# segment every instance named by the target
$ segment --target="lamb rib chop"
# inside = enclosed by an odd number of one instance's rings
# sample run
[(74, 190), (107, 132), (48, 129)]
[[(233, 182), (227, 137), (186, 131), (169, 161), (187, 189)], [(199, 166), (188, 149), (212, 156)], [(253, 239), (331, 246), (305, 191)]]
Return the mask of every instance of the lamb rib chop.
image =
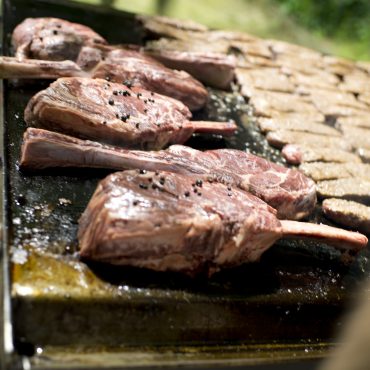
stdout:
[(80, 77), (105, 78), (112, 81), (121, 82), (127, 80), (133, 85), (140, 87), (179, 99), (192, 110), (200, 109), (206, 103), (208, 95), (207, 91), (201, 83), (185, 72), (169, 69), (156, 60), (141, 52), (138, 47), (121, 47), (109, 46), (104, 39), (88, 27), (55, 18), (28, 18), (14, 29), (12, 41), (16, 51), (16, 58), (0, 57), (0, 78), (37, 78), (46, 79), (62, 77)]
[(235, 75), (236, 59), (233, 55), (227, 55), (221, 52), (215, 52), (214, 47), (217, 43), (212, 43), (196, 40), (181, 40), (162, 38), (161, 39), (147, 42), (145, 46), (145, 53), (151, 56), (162, 63), (167, 67), (174, 69), (178, 69), (185, 70), (197, 79), (209, 86), (221, 89), (230, 89), (231, 83), (234, 79)]
[(59, 61), (66, 60), (76, 61), (82, 48), (87, 45), (102, 44), (107, 44), (107, 41), (101, 36), (88, 27), (83, 25), (56, 18), (46, 17), (44, 18), (27, 18), (14, 29), (12, 36), (12, 44), (15, 50), (15, 56), (20, 59), (30, 58), (34, 59)]
[(364, 235), (327, 226), (303, 223), (295, 221), (279, 221), (269, 207), (261, 200), (250, 194), (219, 183), (199, 182), (194, 183), (194, 178), (190, 176), (165, 172), (150, 172), (140, 175), (137, 170), (114, 173), (100, 182), (86, 209), (80, 218), (78, 235), (82, 257), (114, 264), (147, 268), (159, 271), (175, 271), (191, 275), (206, 270), (210, 275), (222, 268), (236, 266), (244, 263), (257, 261), (263, 253), (282, 237), (316, 238), (345, 251), (355, 253), (366, 246), (368, 240)]
[(77, 136), (121, 146), (134, 148), (159, 149), (169, 144), (182, 143), (189, 139), (194, 132), (199, 132), (226, 135), (233, 134), (236, 130), (236, 125), (231, 122), (221, 122), (189, 121), (191, 113), (187, 107), (177, 100), (148, 91), (138, 87), (128, 87), (122, 84), (110, 83), (102, 79), (76, 78), (60, 78), (44, 90), (35, 95), (28, 104), (25, 111), (25, 121), (30, 125), (68, 133)]
[(24, 136), (20, 164), (21, 168), (32, 170), (53, 167), (82, 167), (107, 168), (117, 170), (131, 169), (154, 170), (163, 170), (180, 174), (187, 174), (205, 180), (212, 180), (236, 187), (252, 193), (262, 199), (277, 210), (279, 218), (299, 219), (309, 214), (314, 208), (316, 201), (315, 183), (298, 171), (274, 164), (264, 159), (245, 152), (229, 149), (210, 150), (203, 152), (182, 145), (174, 145), (163, 151), (131, 151), (95, 142), (82, 140), (72, 137), (40, 129), (28, 128)]

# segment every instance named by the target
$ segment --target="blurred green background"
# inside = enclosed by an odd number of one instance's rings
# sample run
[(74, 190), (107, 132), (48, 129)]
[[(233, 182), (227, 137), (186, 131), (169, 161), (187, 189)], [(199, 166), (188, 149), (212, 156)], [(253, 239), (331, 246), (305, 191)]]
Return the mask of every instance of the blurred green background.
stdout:
[(119, 9), (148, 14), (159, 14), (197, 21), (213, 28), (240, 30), (262, 37), (280, 39), (310, 47), (320, 51), (353, 59), (370, 60), (370, 0), (229, 0), (78, 0), (85, 3), (101, 4)]

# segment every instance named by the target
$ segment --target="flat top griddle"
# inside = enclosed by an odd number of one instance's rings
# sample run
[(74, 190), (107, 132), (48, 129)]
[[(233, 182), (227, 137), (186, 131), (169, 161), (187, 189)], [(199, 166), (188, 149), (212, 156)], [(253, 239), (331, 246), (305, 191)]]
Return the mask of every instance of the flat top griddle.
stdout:
[[(224, 364), (235, 365), (265, 363), (297, 358), (311, 359), (323, 356), (334, 339), (351, 290), (369, 272), (367, 251), (363, 252), (350, 267), (343, 264), (338, 253), (323, 245), (301, 241), (282, 241), (265, 253), (260, 262), (220, 272), (210, 279), (201, 276), (193, 279), (169, 273), (158, 273), (132, 268), (125, 268), (95, 263), (84, 263), (79, 260), (76, 235), (79, 217), (95, 189), (97, 182), (110, 172), (99, 170), (56, 170), (33, 174), (22, 173), (17, 166), (24, 129), (23, 111), (30, 97), (48, 85), (49, 81), (5, 81), (3, 92), (3, 147), (4, 171), (3, 210), (4, 274), (10, 273), (11, 284), (4, 280), (5, 333), (6, 360), (36, 368), (97, 368), (103, 364), (108, 367), (201, 365)], [(4, 4), (4, 54), (11, 55), (10, 36), (15, 26), (26, 17), (56, 16), (88, 25), (101, 34), (111, 43), (144, 43), (145, 34), (134, 15), (111, 10), (50, 1), (6, 0)], [(224, 147), (250, 150), (278, 163), (284, 163), (278, 151), (269, 147), (254, 122), (252, 109), (237, 92), (224, 92), (209, 89), (211, 98), (207, 106), (195, 115), (196, 119), (223, 120), (233, 118), (239, 126), (239, 134), (227, 139), (211, 136), (194, 136), (188, 144), (201, 149)], [(319, 207), (311, 221), (323, 221)], [(9, 302), (11, 306), (11, 317), (6, 315)]]

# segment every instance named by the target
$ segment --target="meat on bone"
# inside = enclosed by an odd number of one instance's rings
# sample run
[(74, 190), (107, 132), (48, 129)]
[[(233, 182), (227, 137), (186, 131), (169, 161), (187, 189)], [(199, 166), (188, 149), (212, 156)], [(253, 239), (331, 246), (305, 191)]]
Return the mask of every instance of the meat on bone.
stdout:
[(20, 164), (22, 168), (30, 170), (41, 169), (51, 167), (81, 167), (104, 168), (119, 170), (129, 169), (158, 170), (163, 170), (180, 174), (186, 174), (212, 180), (236, 187), (252, 193), (266, 202), (277, 210), (279, 218), (299, 219), (308, 215), (314, 208), (316, 201), (316, 190), (314, 182), (305, 176), (301, 172), (272, 163), (260, 157), (242, 151), (229, 149), (209, 150), (204, 152), (180, 145), (175, 145), (161, 151), (149, 151), (127, 150), (90, 141), (83, 140), (49, 131), (29, 127), (24, 135)]
[(16, 52), (16, 57), (0, 57), (0, 78), (28, 78), (49, 79), (61, 77), (81, 77), (104, 78), (117, 82), (128, 81), (133, 85), (181, 100), (185, 104), (192, 110), (200, 109), (206, 103), (208, 95), (207, 91), (202, 84), (186, 72), (169, 69), (153, 58), (140, 51), (138, 47), (109, 46), (103, 38), (88, 27), (56, 18), (28, 18), (17, 26), (13, 33), (12, 41)]
[(25, 110), (25, 121), (30, 125), (67, 133), (80, 137), (105, 142), (115, 145), (133, 148), (158, 149), (170, 144), (183, 143), (190, 138), (193, 133), (198, 132), (226, 135), (231, 135), (237, 130), (234, 122), (220, 122), (190, 121), (191, 113), (189, 109), (179, 101), (156, 93), (150, 92), (139, 87), (128, 87), (124, 84), (112, 83), (102, 79), (79, 78), (71, 77), (58, 79), (46, 89), (36, 94), (30, 101)]
[(79, 220), (79, 230), (78, 234), (81, 257), (119, 265), (140, 267), (160, 271), (174, 271), (193, 275), (201, 271), (207, 271), (209, 275), (222, 268), (237, 266), (244, 263), (257, 261), (263, 253), (283, 236), (318, 239), (348, 252), (356, 253), (367, 245), (367, 239), (364, 235), (327, 226), (291, 221), (280, 221), (265, 202), (251, 194), (235, 188), (229, 188), (224, 184), (198, 180), (194, 182), (194, 177), (177, 173), (126, 171), (112, 174), (100, 182), (86, 209)]

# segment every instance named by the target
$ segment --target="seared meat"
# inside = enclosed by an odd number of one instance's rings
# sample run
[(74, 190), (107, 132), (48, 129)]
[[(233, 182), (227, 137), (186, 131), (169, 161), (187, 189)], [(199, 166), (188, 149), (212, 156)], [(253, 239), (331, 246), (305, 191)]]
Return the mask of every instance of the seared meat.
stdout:
[(356, 178), (347, 178), (345, 179), (341, 179), (324, 181), (317, 183), (317, 191), (320, 197), (325, 198), (338, 198), (350, 200), (370, 205), (370, 181), (366, 181), (362, 179)]
[(223, 149), (202, 152), (188, 147), (178, 145), (172, 146), (165, 151), (150, 152), (125, 150), (89, 141), (85, 141), (48, 131), (30, 128), (25, 132), (20, 163), (22, 168), (31, 169), (37, 169), (51, 167), (88, 167), (118, 169), (124, 169), (165, 170), (171, 172), (199, 176), (204, 179), (209, 179), (239, 187), (256, 195), (278, 210), (278, 216), (282, 218), (299, 219), (309, 214), (314, 208), (316, 200), (314, 183), (299, 172), (274, 164), (254, 155), (242, 151)]
[(96, 78), (105, 78), (115, 82), (129, 81), (133, 85), (181, 100), (192, 110), (196, 110), (204, 106), (208, 95), (207, 91), (201, 83), (183, 71), (171, 70), (149, 56), (140, 51), (138, 47), (116, 47), (105, 45), (106, 41), (89, 28), (81, 25), (54, 18), (28, 18), (15, 29), (13, 36), (13, 43), (16, 49), (16, 58), (4, 57), (0, 59), (0, 77), (5, 78), (57, 78), (61, 76), (70, 77), (82, 76)]
[(234, 133), (236, 129), (235, 123), (225, 122), (189, 122), (191, 114), (187, 107), (177, 100), (147, 91), (137, 87), (128, 87), (122, 84), (110, 83), (101, 79), (77, 78), (62, 78), (51, 84), (49, 88), (40, 92), (33, 97), (28, 104), (25, 111), (25, 120), (28, 124), (68, 133), (82, 137), (128, 147), (136, 147), (158, 149), (172, 143), (183, 143), (195, 132), (206, 132), (227, 135)]
[(159, 271), (176, 271), (193, 275), (202, 270), (211, 274), (223, 267), (230, 267), (258, 260), (263, 252), (282, 236), (295, 236), (321, 239), (342, 249), (356, 252), (366, 246), (367, 238), (363, 235), (321, 225), (308, 224), (291, 221), (279, 221), (269, 207), (259, 199), (248, 193), (217, 183), (194, 181), (195, 177), (165, 172), (150, 172), (143, 174), (129, 171), (116, 173), (101, 181), (80, 220), (78, 234), (81, 257), (117, 264), (147, 268)]
[(13, 46), (16, 51), (16, 57), (20, 59), (28, 58), (55, 61), (69, 60), (76, 61), (83, 46), (97, 44), (106, 44), (107, 42), (90, 28), (83, 25), (56, 18), (27, 18), (14, 29), (12, 37), (12, 42)]
[(344, 163), (348, 162), (357, 163), (361, 163), (361, 160), (359, 156), (355, 154), (335, 148), (327, 148), (313, 147), (302, 145), (288, 144), (283, 147), (282, 152), (283, 157), (287, 160), (288, 163), (297, 165), (301, 163), (310, 162), (315, 162), (319, 161), (324, 162), (331, 162)]
[(28, 59), (19, 59), (11, 57), (0, 57), (0, 78), (34, 78), (53, 79), (66, 76), (85, 77), (89, 77), (89, 74), (84, 71), (75, 63), (69, 60), (59, 61), (48, 61)]
[(195, 41), (191, 42), (178, 40), (166, 39), (159, 39), (161, 40), (152, 41), (146, 44), (145, 49), (145, 53), (150, 55), (168, 67), (174, 69), (186, 71), (199, 80), (207, 85), (222, 89), (229, 89), (234, 77), (235, 59), (232, 55), (228, 55), (218, 52), (205, 50), (205, 45), (203, 42), (198, 45)]
[(332, 198), (330, 199), (326, 199), (323, 201), (322, 208), (325, 216), (341, 225), (348, 227), (352, 229), (361, 231), (367, 234), (370, 234), (370, 208), (362, 204), (356, 202), (340, 199)]
[[(166, 67), (162, 64), (147, 55), (131, 49), (123, 48), (103, 47), (101, 46), (97, 48), (101, 51), (101, 61), (90, 70), (91, 77), (96, 78), (104, 78), (114, 82), (128, 81), (133, 86), (137, 86), (180, 100), (191, 110), (198, 110), (204, 106), (208, 97), (208, 93), (204, 86), (190, 75), (184, 71), (174, 70)], [(86, 62), (81, 63), (84, 60), (91, 61), (91, 51), (86, 48), (82, 52), (86, 51), (87, 57), (81, 53), (78, 62), (83, 67)]]

